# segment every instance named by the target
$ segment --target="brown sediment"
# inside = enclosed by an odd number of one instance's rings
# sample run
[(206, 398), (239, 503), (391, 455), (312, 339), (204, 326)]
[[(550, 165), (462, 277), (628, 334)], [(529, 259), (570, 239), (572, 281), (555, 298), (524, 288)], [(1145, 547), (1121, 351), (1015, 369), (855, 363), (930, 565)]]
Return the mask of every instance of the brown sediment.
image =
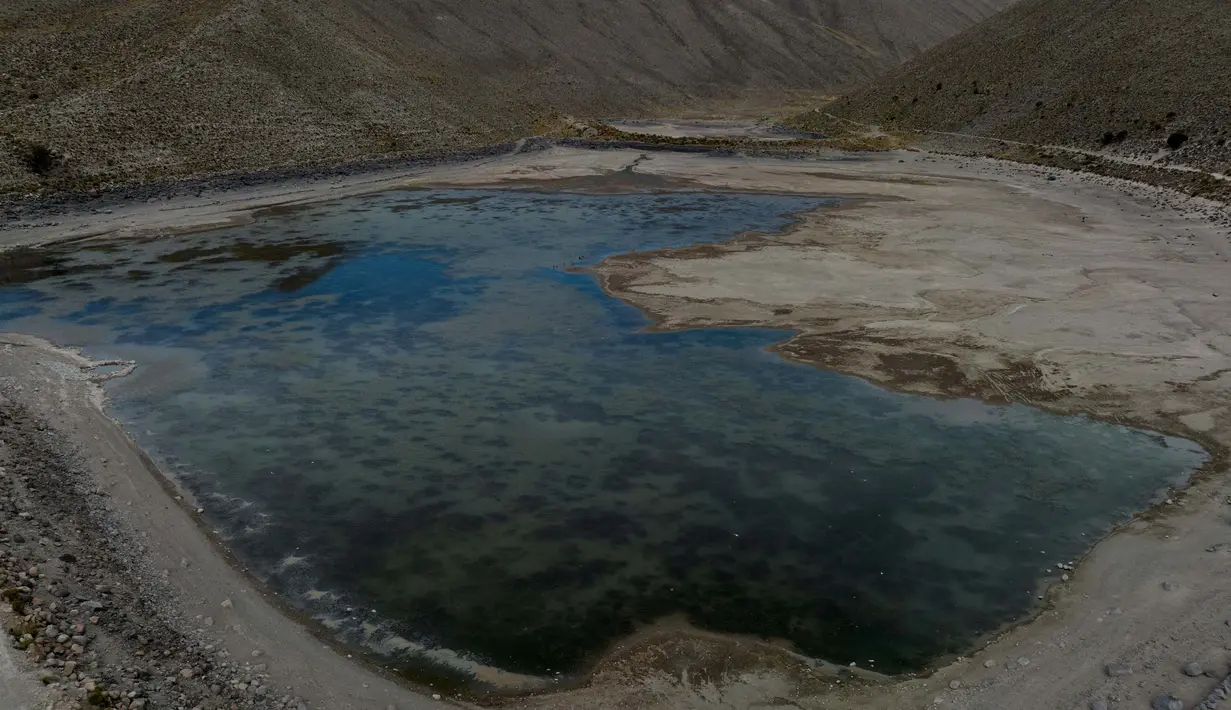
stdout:
[(975, 398), (994, 404), (1025, 403), (1036, 404), (1059, 401), (1064, 395), (1046, 386), (1043, 371), (1035, 364), (1025, 360), (1010, 361), (993, 370), (970, 373), (952, 356), (921, 350), (906, 339), (893, 339), (861, 334), (857, 331), (820, 334), (801, 334), (771, 348), (790, 359), (846, 374), (856, 375), (895, 390), (944, 397), (962, 397)]
[(1193, 481), (1226, 469), (1229, 447), (1221, 441), (1161, 413), (1157, 417), (1137, 418), (1107, 413), (1107, 409), (1123, 403), (1124, 395), (1109, 392), (1102, 395), (1078, 395), (1066, 388), (1055, 389), (1045, 384), (1046, 377), (1038, 365), (1028, 360), (1007, 361), (997, 368), (971, 373), (950, 356), (916, 349), (910, 342), (847, 333), (827, 335), (799, 335), (770, 348), (791, 360), (858, 377), (895, 391), (938, 398), (971, 398), (994, 404), (1024, 404), (1052, 413), (1066, 415), (1084, 415), (1094, 419), (1191, 440), (1201, 445), (1209, 455), (1207, 462), (1192, 474)]
[[(783, 307), (769, 309), (770, 315), (783, 317), (772, 323), (750, 323), (742, 320), (680, 319), (659, 307), (651, 306), (633, 289), (658, 258), (674, 260), (715, 259), (765, 248), (762, 242), (768, 235), (746, 232), (727, 241), (615, 255), (594, 266), (578, 267), (574, 271), (593, 274), (605, 292), (638, 308), (651, 321), (650, 330), (680, 330), (710, 327), (760, 327), (795, 330), (797, 334), (768, 348), (789, 360), (856, 377), (896, 391), (938, 398), (971, 398), (994, 404), (1024, 404), (1056, 414), (1077, 415), (1199, 442), (1210, 457), (1191, 477), (1192, 482), (1226, 470), (1231, 447), (1215, 436), (1199, 431), (1160, 411), (1153, 416), (1136, 416), (1107, 411), (1124, 409), (1132, 394), (1097, 386), (1089, 392), (1079, 393), (1071, 386), (1052, 386), (1041, 365), (1028, 358), (1010, 358), (967, 337), (954, 338), (945, 347), (989, 353), (997, 364), (993, 367), (973, 367), (956, 354), (928, 350), (938, 343), (904, 337), (889, 337), (858, 325), (857, 321), (884, 315), (855, 306), (854, 311), (866, 311), (852, 318), (810, 318), (805, 324), (798, 321), (799, 309)], [(1224, 368), (1193, 378), (1193, 382), (1213, 382), (1231, 370)], [(1184, 393), (1192, 387), (1190, 383), (1170, 382), (1175, 392)], [(1157, 505), (1138, 515), (1152, 517), (1166, 511)], [(797, 230), (802, 220), (798, 217), (782, 234)]]
[(523, 706), (527, 699), (551, 700), (552, 696), (593, 690), (628, 683), (631, 679), (644, 677), (683, 678), (690, 684), (717, 687), (740, 675), (773, 673), (789, 685), (794, 696), (828, 694), (845, 684), (846, 688), (873, 687), (891, 682), (893, 678), (868, 669), (837, 665), (796, 653), (788, 642), (697, 629), (684, 618), (673, 616), (657, 620), (614, 642), (597, 654), (589, 671), (550, 689), (515, 693), (498, 693), (472, 697), (487, 707)]

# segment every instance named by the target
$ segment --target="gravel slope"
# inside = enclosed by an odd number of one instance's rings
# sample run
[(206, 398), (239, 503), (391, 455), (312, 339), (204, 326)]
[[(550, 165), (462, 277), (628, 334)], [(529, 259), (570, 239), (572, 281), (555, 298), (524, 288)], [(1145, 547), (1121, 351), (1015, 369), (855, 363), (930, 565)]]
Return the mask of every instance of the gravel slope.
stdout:
[[(101, 0), (8, 0), (0, 9), (0, 192), (50, 186), (83, 188), (107, 182), (466, 147), (548, 130), (558, 114), (625, 115), (709, 105), (715, 101), (782, 95), (789, 90), (824, 91), (861, 82), (1011, 4), (1013, 0), (737, 0), (717, 4), (698, 0), (158, 0), (118, 3)], [(40, 144), (52, 150), (41, 159), (29, 151)]]
[(1223, 174), (1231, 168), (1231, 17), (1225, 0), (1025, 0), (1009, 10), (957, 36), (845, 98), (828, 109), (844, 116), (892, 127), (965, 132), (1039, 144), (1075, 146), (1162, 164), (1180, 163)]
[(0, 622), (8, 648), (0, 659), (0, 681), (14, 680), (11, 693), (18, 702), (33, 703), (38, 699), (16, 684), (23, 679), (6, 668), (4, 657), (38, 681), (55, 706), (40, 701), (39, 710), (80, 710), (84, 708), (238, 710), (423, 710), (446, 706), (348, 658), (295, 619), (258, 582), (245, 576), (199, 521), (187, 496), (164, 479), (116, 423), (103, 414), (100, 364), (33, 338), (6, 333), (0, 336)]

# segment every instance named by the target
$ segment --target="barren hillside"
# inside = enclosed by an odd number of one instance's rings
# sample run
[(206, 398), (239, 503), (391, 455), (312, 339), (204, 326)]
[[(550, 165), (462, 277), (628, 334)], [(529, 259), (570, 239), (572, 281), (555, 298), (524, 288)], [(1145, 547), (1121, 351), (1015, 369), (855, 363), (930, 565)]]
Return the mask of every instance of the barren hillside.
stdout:
[(133, 0), (8, 0), (0, 5), (0, 191), (44, 185), (83, 186), (117, 180), (323, 161), (386, 153), (459, 148), (525, 135), (557, 114), (628, 115), (798, 89), (829, 91), (865, 80), (1009, 5), (1013, 0), (741, 0), (719, 3), (687, 0)]
[(1231, 7), (1223, 0), (1025, 0), (1007, 11), (963, 33), (886, 75), (831, 108), (839, 114), (892, 126), (966, 132), (1042, 144), (1062, 144), (1166, 163), (1183, 163), (1222, 173), (1231, 168)]

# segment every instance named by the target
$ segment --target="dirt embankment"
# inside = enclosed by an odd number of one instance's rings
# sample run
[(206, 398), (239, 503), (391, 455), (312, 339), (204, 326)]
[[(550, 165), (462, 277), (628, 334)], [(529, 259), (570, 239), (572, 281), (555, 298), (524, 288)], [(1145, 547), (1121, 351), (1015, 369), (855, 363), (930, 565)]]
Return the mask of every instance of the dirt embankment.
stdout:
[(0, 9), (0, 192), (56, 187), (84, 189), (112, 183), (288, 165), (322, 164), (368, 156), (456, 150), (557, 130), (560, 113), (591, 117), (701, 108), (730, 100), (780, 99), (787, 91), (823, 91), (862, 82), (1009, 5), (1013, 0), (889, 0), (873, 3), (742, 0), (720, 3), (681, 0), (634, 2), (536, 0), (403, 2), (398, 0), (160, 0), (124, 3), (83, 0), (8, 0)]

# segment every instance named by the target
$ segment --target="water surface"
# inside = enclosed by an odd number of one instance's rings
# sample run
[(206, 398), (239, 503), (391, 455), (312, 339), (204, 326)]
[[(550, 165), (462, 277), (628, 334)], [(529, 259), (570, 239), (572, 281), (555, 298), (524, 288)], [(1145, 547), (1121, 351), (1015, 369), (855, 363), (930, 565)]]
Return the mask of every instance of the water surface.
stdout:
[(662, 616), (682, 615), (704, 628), (786, 639), (808, 654), (893, 671), (918, 667), (1027, 612), (1045, 569), (1083, 553), (1092, 541), (1198, 466), (1204, 454), (1191, 443), (1093, 421), (965, 400), (939, 401), (885, 391), (853, 378), (785, 361), (764, 349), (789, 333), (735, 328), (651, 334), (639, 312), (602, 294), (590, 276), (564, 270), (618, 252), (725, 239), (744, 230), (782, 230), (790, 213), (824, 206), (817, 198), (692, 193), (589, 196), (484, 190), (392, 192), (268, 216), (249, 226), (193, 235), (9, 253), (0, 276), (0, 326), (86, 347), (93, 355), (137, 359), (137, 373), (109, 385), (114, 408), (136, 437), (179, 476), (243, 558), (300, 606), (334, 622), (344, 633), (396, 634), (419, 643), (450, 648), (499, 667), (536, 674), (573, 670), (612, 640)]

